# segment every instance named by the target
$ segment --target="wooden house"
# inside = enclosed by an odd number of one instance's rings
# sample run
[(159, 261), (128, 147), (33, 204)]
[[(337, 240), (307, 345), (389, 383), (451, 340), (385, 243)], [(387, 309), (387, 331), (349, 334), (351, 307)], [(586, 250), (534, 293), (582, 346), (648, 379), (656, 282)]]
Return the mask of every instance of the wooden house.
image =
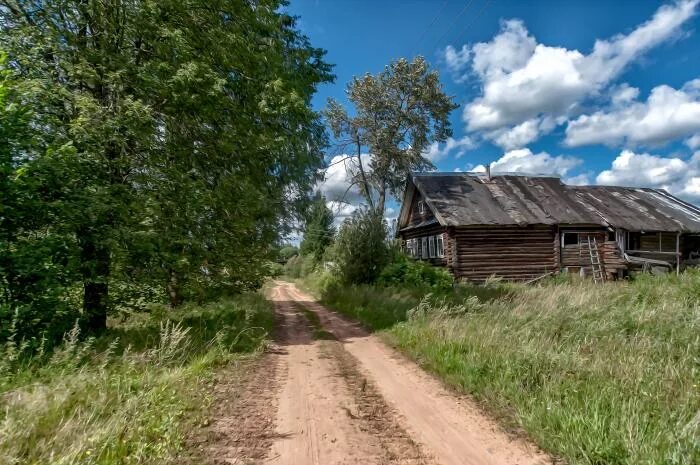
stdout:
[(513, 175), (484, 175), (434, 172), (413, 174), (408, 180), (397, 225), (397, 235), (408, 255), (448, 268), (459, 280), (482, 281), (492, 276), (513, 280), (529, 281), (554, 272), (576, 272), (602, 280), (624, 275), (630, 269), (639, 268), (676, 270), (700, 257), (700, 209), (659, 189), (606, 186), (572, 186), (564, 184), (558, 177)]

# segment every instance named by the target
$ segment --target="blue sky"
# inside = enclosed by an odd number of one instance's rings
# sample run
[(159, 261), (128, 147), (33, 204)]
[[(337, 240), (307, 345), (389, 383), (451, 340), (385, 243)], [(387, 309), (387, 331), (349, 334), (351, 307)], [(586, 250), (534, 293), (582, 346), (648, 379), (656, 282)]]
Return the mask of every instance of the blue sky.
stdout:
[[(700, 200), (700, 20), (698, 0), (662, 2), (640, 1), (539, 1), (477, 0), (391, 1), (292, 0), (288, 10), (301, 18), (299, 25), (315, 46), (327, 49), (327, 60), (335, 65), (336, 83), (322, 86), (313, 103), (320, 110), (329, 96), (345, 102), (345, 87), (353, 76), (379, 72), (393, 59), (423, 55), (440, 74), (447, 92), (461, 105), (452, 113), (453, 139), (427, 151), (440, 171), (481, 169), (490, 162), (494, 171), (557, 174), (570, 183), (638, 185), (664, 188), (697, 204)], [(326, 191), (337, 192), (330, 185), (344, 181), (337, 172)]]

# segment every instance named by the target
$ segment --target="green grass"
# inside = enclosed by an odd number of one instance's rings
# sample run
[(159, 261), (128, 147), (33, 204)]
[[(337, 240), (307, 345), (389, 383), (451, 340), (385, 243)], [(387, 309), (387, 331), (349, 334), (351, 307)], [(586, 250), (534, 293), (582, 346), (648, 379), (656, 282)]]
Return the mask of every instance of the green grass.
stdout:
[(371, 330), (380, 330), (388, 328), (399, 322), (406, 320), (408, 311), (417, 306), (427, 294), (429, 302), (459, 302), (470, 297), (475, 297), (485, 302), (504, 297), (515, 291), (514, 287), (507, 284), (496, 284), (489, 287), (460, 285), (450, 292), (432, 293), (425, 289), (421, 289), (402, 287), (377, 287), (362, 285), (343, 286), (337, 285), (331, 285), (320, 289), (314, 288), (313, 281), (305, 284), (322, 302), (337, 311), (360, 321)]
[(609, 283), (600, 287), (586, 281), (551, 280), (538, 286), (497, 285), (491, 290), (468, 287), (444, 299), (433, 296), (416, 307), (418, 297), (406, 291), (366, 287), (332, 289), (322, 299), (330, 306), (365, 323), (369, 327), (382, 330), (384, 338), (460, 391), (469, 393), (510, 428), (525, 433), (546, 450), (572, 464), (700, 464), (700, 274), (690, 272), (677, 277), (673, 275), (662, 277), (642, 276), (631, 282)]
[(10, 341), (0, 349), (0, 464), (158, 464), (175, 462), (185, 444), (186, 432), (205, 417), (210, 400), (209, 387), (214, 371), (251, 355), (261, 346), (272, 326), (273, 316), (271, 306), (261, 295), (251, 294), (202, 306), (186, 306), (175, 311), (162, 308), (147, 314), (134, 314), (122, 321), (112, 323), (108, 334), (97, 340), (80, 340), (77, 330), (66, 336), (64, 343), (51, 354), (22, 357), (21, 346)]
[(304, 315), (307, 320), (311, 326), (313, 330), (313, 335), (314, 339), (319, 340), (336, 340), (336, 337), (329, 331), (325, 330), (317, 313), (310, 310), (301, 304), (297, 302), (296, 306)]

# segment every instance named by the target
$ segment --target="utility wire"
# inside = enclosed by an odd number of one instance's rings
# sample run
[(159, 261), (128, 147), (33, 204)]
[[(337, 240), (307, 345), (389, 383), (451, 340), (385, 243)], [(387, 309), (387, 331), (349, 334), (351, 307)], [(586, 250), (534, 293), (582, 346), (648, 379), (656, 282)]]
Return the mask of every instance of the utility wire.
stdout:
[(473, 2), (473, 0), (469, 0), (452, 22), (449, 27), (445, 29), (444, 33), (439, 37), (435, 44), (432, 48), (435, 49), (442, 40), (452, 29), (458, 21), (463, 14), (468, 10), (470, 6)]
[(479, 11), (471, 19), (462, 30), (459, 35), (455, 40), (455, 44), (459, 44), (462, 37), (467, 31), (483, 13), (491, 1), (492, 0), (486, 0)]
[(414, 47), (414, 50), (417, 51), (420, 45), (430, 29), (433, 26), (444, 11), (447, 5), (449, 0), (445, 0), (440, 8), (437, 13), (423, 31)]

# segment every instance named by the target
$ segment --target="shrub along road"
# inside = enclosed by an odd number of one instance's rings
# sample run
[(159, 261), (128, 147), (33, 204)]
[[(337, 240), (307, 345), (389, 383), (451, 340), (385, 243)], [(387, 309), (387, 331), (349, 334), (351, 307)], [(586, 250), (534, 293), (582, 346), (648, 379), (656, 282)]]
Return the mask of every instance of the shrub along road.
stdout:
[[(275, 385), (277, 408), (274, 433), (259, 431), (271, 438), (270, 451), (265, 462), (281, 465), (366, 463), (431, 464), (517, 464), (521, 465), (550, 463), (551, 459), (532, 446), (501, 431), (497, 425), (480, 413), (470, 400), (447, 391), (441, 384), (356, 325), (331, 312), (289, 283), (277, 282), (270, 295), (275, 304), (278, 317), (277, 347), (268, 356), (275, 367), (271, 379), (257, 379), (258, 389), (265, 390)], [(244, 412), (248, 416), (272, 415), (269, 409), (261, 412)], [(247, 392), (255, 392), (256, 386), (251, 386)]]

